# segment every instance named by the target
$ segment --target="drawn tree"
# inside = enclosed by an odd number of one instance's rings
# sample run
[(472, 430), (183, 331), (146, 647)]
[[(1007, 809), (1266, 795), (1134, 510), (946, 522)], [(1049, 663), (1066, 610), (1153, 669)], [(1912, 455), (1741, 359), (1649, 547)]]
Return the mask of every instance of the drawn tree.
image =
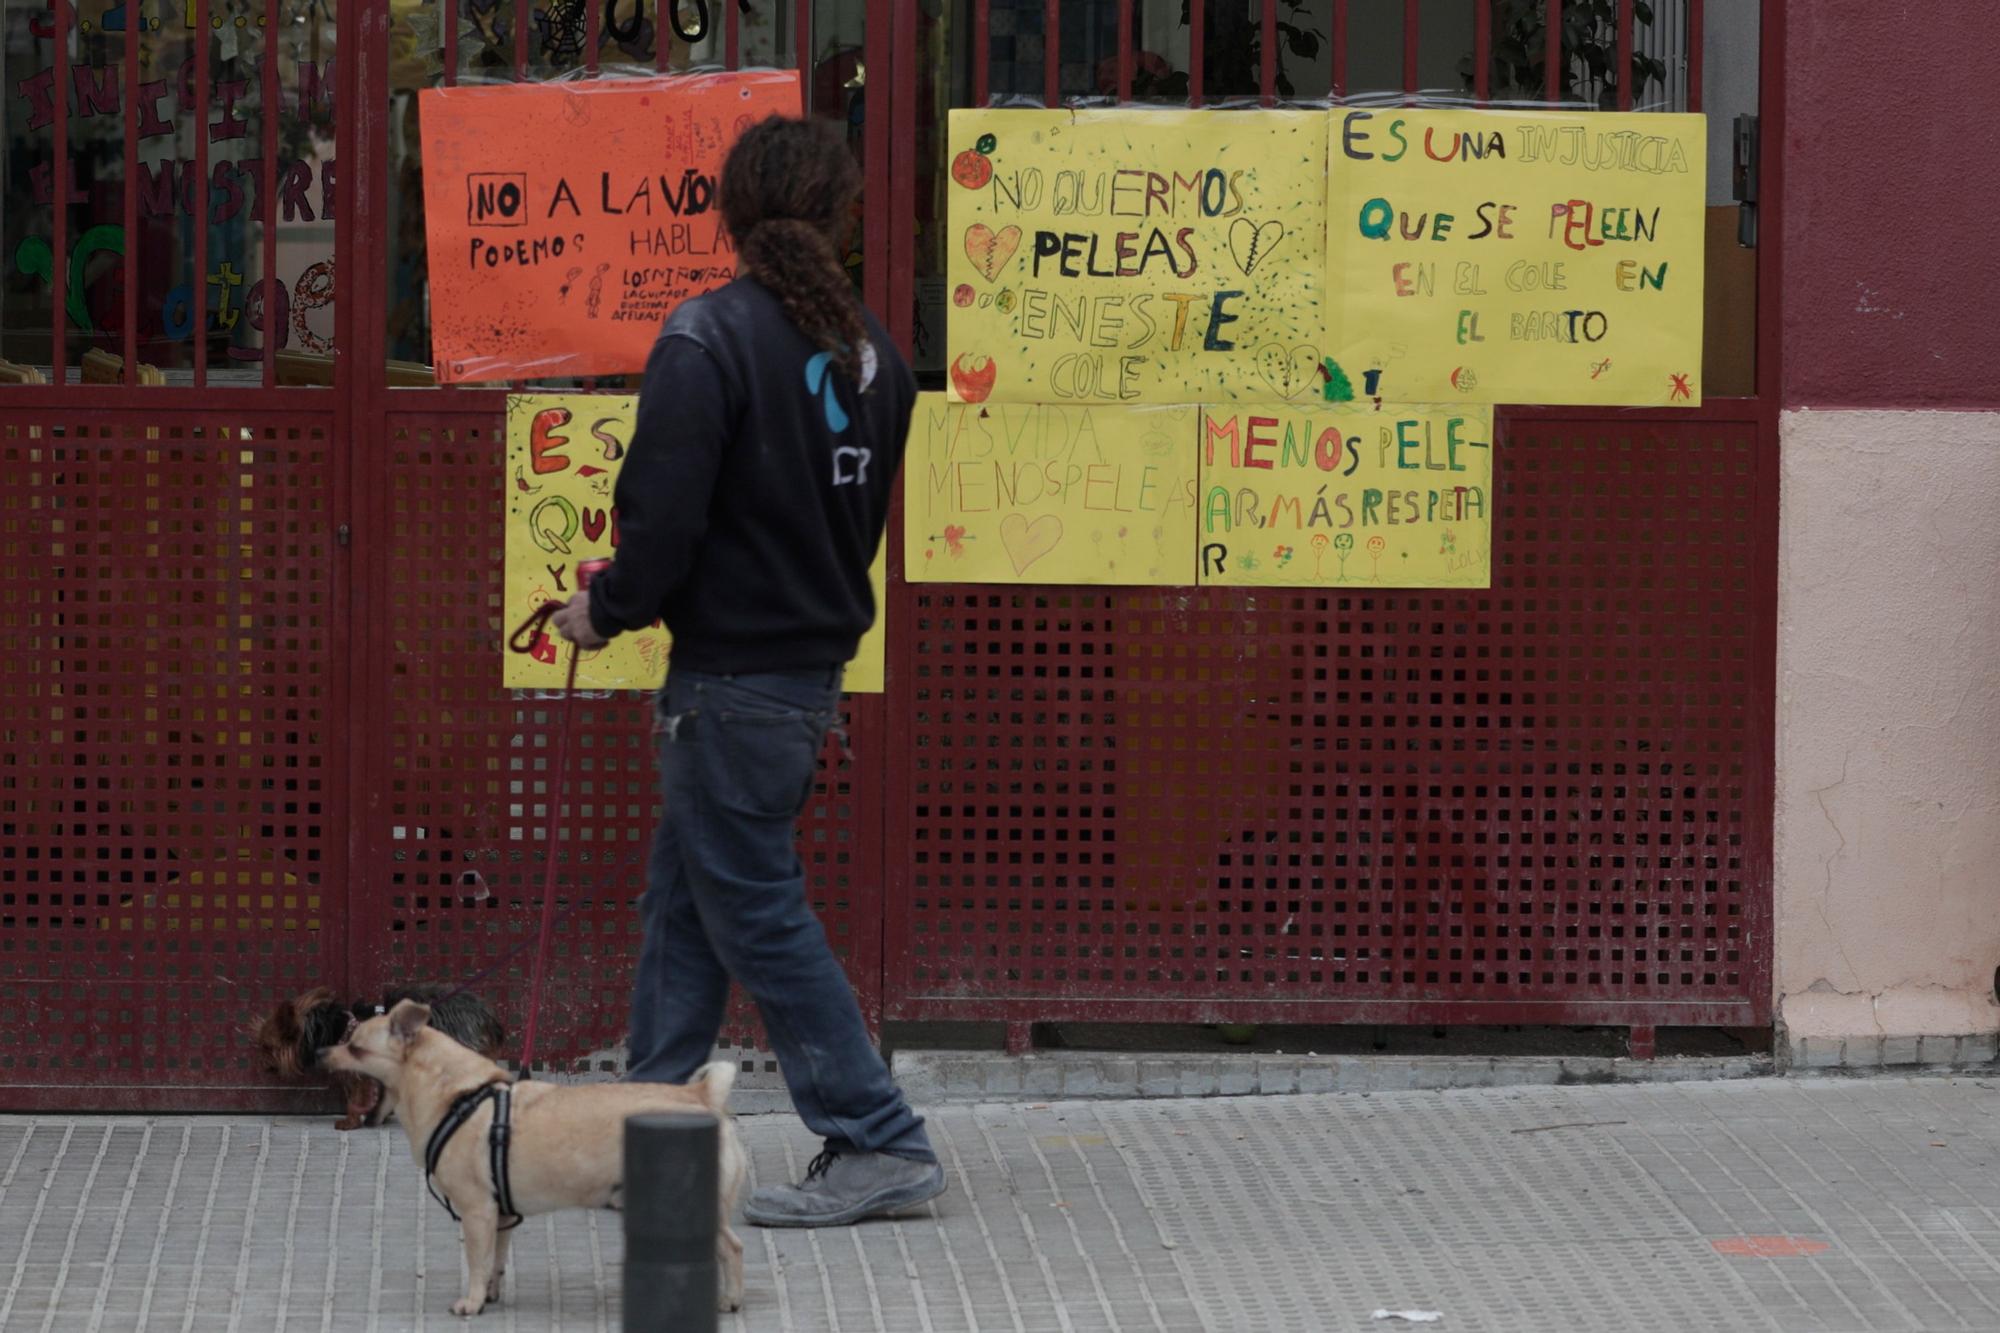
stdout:
[(1322, 369), (1327, 381), (1323, 388), (1323, 400), (1329, 402), (1352, 402), (1355, 396), (1351, 381), (1341, 366), (1329, 357), (1322, 362)]

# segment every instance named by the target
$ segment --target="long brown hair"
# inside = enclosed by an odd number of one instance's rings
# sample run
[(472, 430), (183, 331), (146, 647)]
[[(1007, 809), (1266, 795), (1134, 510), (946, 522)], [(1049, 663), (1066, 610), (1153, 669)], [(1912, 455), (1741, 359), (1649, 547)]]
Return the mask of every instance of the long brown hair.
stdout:
[(824, 120), (802, 120), (773, 116), (747, 130), (729, 154), (720, 179), (720, 208), (739, 255), (739, 270), (772, 289), (797, 327), (859, 383), (867, 329), (860, 302), (839, 255), (861, 187), (860, 172), (836, 128)]

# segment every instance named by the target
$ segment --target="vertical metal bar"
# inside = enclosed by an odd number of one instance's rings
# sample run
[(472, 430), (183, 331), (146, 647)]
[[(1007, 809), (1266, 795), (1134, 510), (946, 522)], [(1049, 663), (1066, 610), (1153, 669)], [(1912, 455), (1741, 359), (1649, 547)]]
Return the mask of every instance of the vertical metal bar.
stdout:
[(1061, 105), (1060, 48), (1060, 16), (1061, 0), (1044, 0), (1044, 105), (1050, 109)]
[(70, 164), (68, 149), (68, 114), (69, 92), (72, 80), (69, 57), (70, 7), (67, 0), (53, 0), (53, 113), (51, 173), (52, 195), (51, 283), (52, 287), (52, 317), (51, 382), (57, 386), (66, 384), (66, 314), (68, 257), (67, 217)]
[(1419, 75), (1420, 0), (1404, 0), (1403, 33), (1403, 90), (1408, 101), (1418, 91)]
[(602, 7), (605, 0), (582, 0), (586, 10), (585, 65), (588, 75), (594, 77), (599, 73), (602, 38)]
[(895, 10), (890, 0), (867, 0), (863, 38), (863, 64), (870, 74), (863, 130), (863, 250), (862, 283), (864, 300), (883, 323), (893, 328), (896, 317), (889, 299), (889, 271), (896, 257), (891, 253), (892, 232), (909, 210), (895, 209), (891, 160), (894, 144), (892, 129), (894, 94), (892, 70)]
[(1205, 27), (1206, 23), (1205, 0), (1188, 0), (1190, 17), (1189, 56), (1189, 106), (1199, 109), (1203, 104), (1205, 80)]
[(1546, 25), (1545, 76), (1544, 100), (1551, 105), (1562, 101), (1563, 78), (1562, 0), (1545, 0)]
[(1266, 107), (1274, 106), (1276, 101), (1277, 67), (1277, 0), (1262, 0), (1259, 84), (1260, 104)]
[[(139, 42), (144, 28), (136, 0), (127, 0), (124, 64), (123, 224), (125, 240), (120, 264), (123, 281), (123, 371), (125, 385), (138, 384), (138, 275), (137, 271), (138, 233), (138, 146), (140, 122), (139, 99)], [(58, 159), (58, 169), (67, 165)]]
[(991, 99), (990, 76), (991, 53), (990, 38), (990, 0), (974, 0), (973, 99), (974, 107), (985, 107)]
[(740, 42), (739, 9), (735, 0), (716, 0), (721, 6), (724, 16), (724, 56), (725, 68), (736, 71), (740, 66)]
[[(514, 57), (515, 77), (517, 82), (525, 82), (528, 76), (529, 58), (529, 13), (534, 0), (515, 0), (514, 9)], [(662, 0), (664, 5), (672, 0)]]
[(1135, 61), (1133, 27), (1133, 0), (1118, 0), (1117, 11), (1117, 99), (1120, 104), (1131, 101)]
[[(812, 41), (813, 15), (813, 0), (797, 0), (794, 23), (795, 27), (794, 39), (796, 63), (800, 79), (802, 112), (811, 114), (811, 77), (813, 64)], [(979, 0), (983, 6), (987, 0)]]
[[(198, 389), (206, 386), (208, 370), (208, 202), (210, 123), (210, 98), (213, 86), (211, 0), (195, 0), (194, 69), (196, 108), (194, 119), (194, 182), (191, 224), (194, 232), (193, 269), (190, 282), (194, 346), (192, 384)], [(266, 286), (263, 305), (265, 328), (263, 339), (267, 367), (273, 366), (272, 286)], [(275, 208), (275, 191), (268, 183), (265, 193), (266, 235), (273, 229), (269, 219)], [(267, 19), (265, 50), (276, 37), (276, 24)], [(273, 279), (267, 246), (263, 278)], [(267, 370), (264, 385), (269, 388), (274, 381), (273, 371)], [(267, 122), (265, 143), (274, 142)], [(125, 0), (130, 8), (137, 9), (136, 0)], [(268, 99), (268, 86), (262, 95)]]
[(1349, 0), (1333, 0), (1332, 25), (1332, 94), (1336, 99), (1345, 97), (1348, 84), (1348, 12)]
[[(458, 31), (459, 23), (459, 0), (442, 0), (441, 21), (444, 33), (443, 86), (448, 88), (457, 87), (459, 71)], [(369, 367), (363, 372), (368, 378), (371, 392), (386, 392), (386, 365)], [(386, 127), (379, 130), (374, 128), (375, 121), (370, 120), (370, 133), (380, 136), (382, 143), (380, 160), (384, 162), (384, 174), (386, 179), (386, 160), (387, 146)], [(664, 28), (656, 32), (657, 49), (665, 51)], [(436, 386), (447, 391), (453, 391), (458, 387), (450, 382)], [(354, 326), (374, 329), (377, 324), (370, 322)], [(635, 0), (636, 4), (643, 5), (644, 0)], [(342, 191), (343, 197), (347, 197), (348, 192)], [(371, 415), (371, 421), (380, 419)], [(384, 351), (383, 361), (388, 360)], [(349, 283), (349, 291), (355, 290)]]
[[(906, 356), (911, 354), (916, 309), (914, 248), (915, 212), (907, 206), (891, 210), (892, 220), (885, 238), (888, 272), (887, 295), (889, 310), (884, 321)], [(919, 105), (917, 63), (918, 0), (893, 0), (893, 20), (888, 73), (887, 99), (892, 112), (892, 127), (914, 125)], [(916, 173), (917, 137), (893, 127), (887, 141), (889, 198), (906, 202), (917, 197)]]
[[(335, 90), (334, 161), (353, 164), (348, 186), (336, 192), (332, 259), (343, 284), (334, 312), (333, 433), (326, 452), (332, 463), (331, 521), (361, 535), (330, 561), (329, 619), (340, 628), (361, 627), (335, 635), (326, 708), (355, 725), (345, 742), (332, 745), (326, 788), (340, 807), (330, 822), (346, 836), (333, 840), (329, 884), (380, 883), (374, 876), (349, 872), (366, 862), (371, 792), (361, 785), (374, 735), (370, 703), (359, 686), (376, 661), (373, 641), (383, 628), (374, 626), (365, 585), (380, 527), (370, 523), (357, 499), (359, 460), (387, 458), (383, 416), (375, 411), (386, 357), (386, 275), (378, 265), (391, 240), (385, 228), (363, 236), (360, 223), (370, 219), (369, 195), (379, 189), (386, 197), (386, 174), (378, 187), (374, 166), (382, 160), (369, 136), (386, 123), (389, 105), (386, 60), (356, 60), (362, 71)], [(341, 994), (355, 993), (351, 942), (361, 939), (362, 893), (346, 892), (328, 943), (332, 975), (340, 977)], [(348, 3), (336, 7), (334, 51), (360, 51), (369, 26), (362, 11), (383, 12), (378, 6)], [(364, 348), (355, 333), (371, 330)], [(456, 19), (447, 3), (446, 22)]]
[[(899, 890), (907, 891), (906, 858), (891, 851), (905, 846), (885, 789), (898, 759), (908, 751), (909, 719), (917, 712), (911, 695), (902, 692), (873, 696), (847, 696), (856, 733), (869, 737), (869, 753), (882, 754), (888, 762), (874, 765), (868, 781), (854, 784), (856, 827), (880, 835), (863, 839), (862, 857), (873, 856), (872, 866), (856, 861), (854, 874), (870, 876), (862, 882), (883, 885), (877, 918), (857, 933), (857, 961), (871, 944), (874, 949), (872, 974), (864, 974), (876, 998), (872, 1007), (863, 991), (863, 1015), (881, 1015), (888, 989), (886, 937)], [(906, 678), (916, 600), (907, 593), (900, 541), (888, 541), (888, 581), (885, 604), (877, 613), (887, 618), (886, 667), (890, 691), (899, 691), (899, 678)], [(917, 89), (918, 31), (913, 11), (908, 21), (896, 20), (895, 94), (899, 121), (913, 122), (916, 114), (902, 109)], [(890, 222), (888, 264), (907, 275), (915, 270), (915, 221), (913, 209), (898, 209)], [(914, 190), (917, 138), (913, 133), (896, 135), (905, 157), (892, 167), (892, 191), (908, 180)], [(901, 317), (888, 322), (892, 337), (906, 350), (912, 343), (914, 305), (905, 305)], [(889, 531), (900, 534), (906, 521), (905, 490), (900, 482), (893, 492)], [(985, 86), (988, 50), (982, 21), (977, 44), (978, 84)], [(875, 4), (870, 1), (870, 23), (874, 21)]]
[(1686, 41), (1686, 76), (1687, 84), (1686, 111), (1700, 113), (1703, 107), (1703, 86), (1704, 0), (1689, 0)]
[[(654, 0), (655, 14), (656, 71), (666, 72), (670, 65), (670, 51), (672, 39), (672, 29), (670, 25), (670, 15), (677, 0)], [(642, 6), (646, 0), (637, 0)]]
[(1483, 104), (1491, 100), (1491, 76), (1493, 55), (1492, 20), (1492, 0), (1473, 0), (1475, 25), (1474, 78), (1474, 95), (1476, 101)]
[[(1757, 130), (1762, 144), (1758, 161), (1757, 297), (1755, 382), (1763, 425), (1760, 448), (1776, 452), (1783, 390), (1781, 356), (1783, 345), (1782, 310), (1785, 294), (1781, 260), (1785, 241), (1783, 222), (1786, 128), (1786, 84), (1788, 25), (1785, 0), (1763, 0), (1760, 18), (1760, 51)], [(1776, 571), (1775, 553), (1761, 559), (1756, 569)], [(1776, 543), (1776, 517), (1771, 520), (1771, 542)], [(1775, 609), (1775, 587), (1770, 594)], [(1775, 632), (1770, 646), (1775, 653)]]
[[(1756, 314), (1757, 484), (1750, 566), (1756, 609), (1754, 645), (1744, 668), (1747, 678), (1762, 681), (1775, 679), (1778, 639), (1780, 514), (1779, 431), (1782, 403), (1779, 355), (1782, 339), (1784, 229), (1777, 212), (1785, 196), (1782, 187), (1786, 153), (1769, 150), (1761, 162)], [(1748, 951), (1746, 985), (1760, 1001), (1756, 1022), (1767, 1014), (1773, 951), (1768, 943), (1774, 906), (1772, 893), (1762, 888), (1772, 883), (1774, 829), (1762, 818), (1750, 825), (1744, 846), (1746, 882), (1760, 886), (1745, 904), (1745, 939), (1760, 941), (1760, 947)], [(1765, 0), (1761, 7), (1758, 113), (1765, 145), (1785, 145), (1785, 92), (1787, 4), (1782, 0)], [(1776, 689), (1761, 688), (1751, 693), (1748, 709), (1750, 764), (1743, 794), (1746, 811), (1771, 809), (1775, 786), (1775, 738)]]
[(1636, 25), (1634, 0), (1619, 0), (1617, 24), (1618, 54), (1617, 76), (1618, 84), (1618, 110), (1630, 111), (1634, 104), (1633, 82), (1635, 29)]
[[(276, 312), (289, 310), (289, 303), (280, 299), (281, 283), (277, 267), (277, 242), (282, 213), (279, 191), (279, 148), (283, 107), (278, 74), (280, 19), (278, 0), (265, 0), (265, 31), (260, 72), (263, 123), (261, 127), (266, 206), (266, 216), (262, 240), (262, 273), (265, 286), (262, 384), (267, 388), (276, 386), (276, 351), (284, 330), (276, 325)], [(196, 0), (204, 9), (212, 0)]]

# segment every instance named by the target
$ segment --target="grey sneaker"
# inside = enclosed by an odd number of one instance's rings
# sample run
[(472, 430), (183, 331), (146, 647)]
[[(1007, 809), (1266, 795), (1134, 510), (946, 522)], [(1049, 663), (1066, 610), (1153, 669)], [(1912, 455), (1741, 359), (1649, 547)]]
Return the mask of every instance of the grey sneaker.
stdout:
[(756, 1189), (744, 1210), (748, 1222), (761, 1227), (807, 1227), (840, 1226), (914, 1207), (942, 1195), (948, 1186), (941, 1166), (882, 1153), (836, 1153), (829, 1149), (820, 1153), (811, 1164), (802, 1183)]

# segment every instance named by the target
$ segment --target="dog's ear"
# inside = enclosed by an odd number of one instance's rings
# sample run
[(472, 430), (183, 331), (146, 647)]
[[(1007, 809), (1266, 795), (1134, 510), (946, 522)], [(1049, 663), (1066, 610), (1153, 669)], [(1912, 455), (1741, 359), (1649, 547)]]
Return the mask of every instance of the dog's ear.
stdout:
[(391, 1033), (400, 1041), (407, 1043), (426, 1027), (431, 1017), (430, 1007), (411, 1000), (404, 1000), (396, 1005), (388, 1016)]

